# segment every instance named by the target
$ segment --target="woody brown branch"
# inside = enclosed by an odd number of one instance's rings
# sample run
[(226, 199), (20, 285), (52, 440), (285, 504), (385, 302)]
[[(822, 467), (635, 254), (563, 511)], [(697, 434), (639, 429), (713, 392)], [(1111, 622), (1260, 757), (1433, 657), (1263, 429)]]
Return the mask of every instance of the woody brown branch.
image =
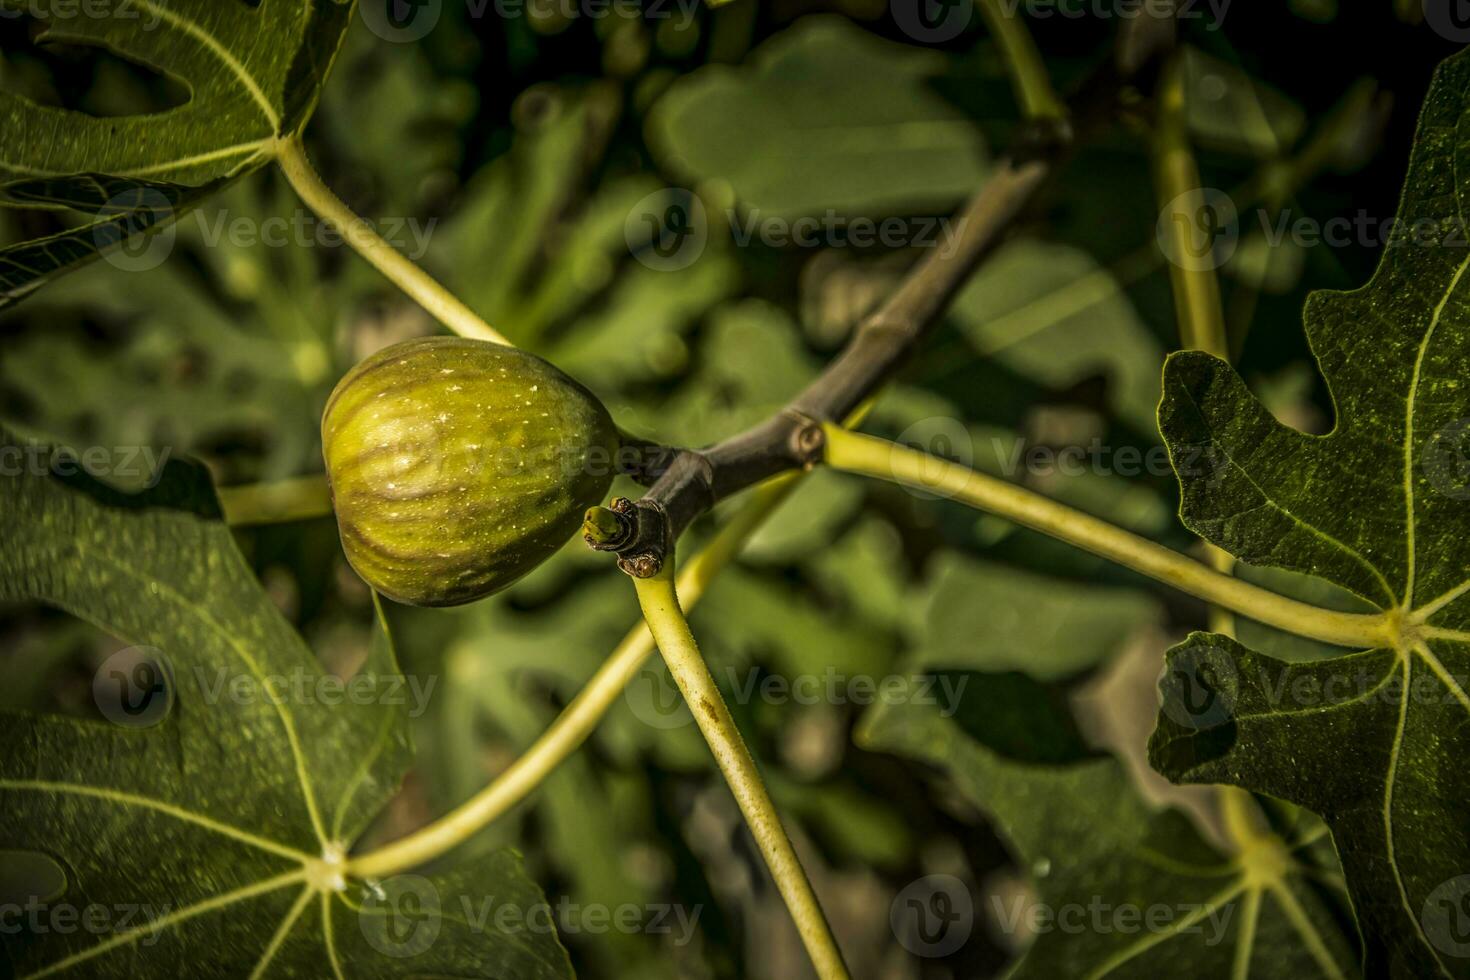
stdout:
[(951, 251), (931, 250), (916, 263), (892, 294), (859, 324), (848, 344), (809, 385), (774, 416), (705, 450), (678, 450), (640, 500), (617, 499), (611, 509), (600, 511), (601, 519), (618, 527), (618, 534), (588, 533), (589, 546), (619, 554), (619, 567), (632, 576), (647, 577), (657, 573), (685, 528), (723, 499), (788, 470), (808, 468), (820, 460), (823, 452), (822, 422), (842, 422), (889, 381), (940, 320), (950, 301), (1016, 222), (1080, 137), (1114, 117), (1122, 93), (1152, 73), (1174, 40), (1174, 22), (1141, 17), (1124, 24), (1113, 60), (1099, 68), (1083, 83), (1069, 105), (1071, 119), (1077, 120), (1083, 132), (1075, 134), (1070, 123), (1042, 122), (1021, 125), (1010, 153), (999, 161), (981, 189), (956, 216), (957, 242)]

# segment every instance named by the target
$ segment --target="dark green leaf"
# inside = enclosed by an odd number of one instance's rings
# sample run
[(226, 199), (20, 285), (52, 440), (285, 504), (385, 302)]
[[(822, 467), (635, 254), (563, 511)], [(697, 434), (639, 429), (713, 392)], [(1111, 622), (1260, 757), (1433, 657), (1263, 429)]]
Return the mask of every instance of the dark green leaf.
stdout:
[(978, 129), (927, 85), (945, 66), (938, 52), (884, 42), (840, 17), (810, 17), (758, 48), (748, 67), (709, 66), (679, 82), (659, 101), (650, 122), (650, 140), (665, 164), (689, 180), (728, 180), (740, 204), (769, 216), (792, 217), (837, 209), (841, 218), (906, 208), (948, 210), (983, 180), (986, 156)]
[[(0, 200), (15, 206), (69, 207), (94, 215), (94, 222), (40, 241), (26, 242), (0, 251), (0, 307), (10, 304), (50, 278), (78, 266), (136, 234), (156, 230), (221, 183), (264, 164), (273, 158), (275, 140), (298, 133), (313, 109), (355, 5), (353, 0), (264, 0), (254, 5), (231, 0), (137, 0), (78, 15), (76, 9), (39, 14), (43, 28), (36, 41), (59, 40), (99, 47), (172, 76), (188, 86), (191, 98), (182, 106), (160, 113), (100, 118), (73, 109), (43, 106), (10, 91), (0, 91), (0, 129), (7, 137), (0, 165)], [(0, 0), (0, 10), (35, 9), (21, 0)]]
[[(411, 755), (402, 680), (386, 646), (370, 657), (347, 691), (332, 681), (267, 596), (238, 552), (201, 467), (171, 462), (156, 487), (136, 496), (117, 492), (84, 476), (55, 476), (46, 448), (29, 446), (7, 437), (0, 443), (6, 466), (0, 480), (0, 530), (7, 544), (0, 562), (0, 598), (51, 603), (134, 645), (103, 664), (93, 694), (107, 721), (0, 714), (0, 848), (48, 855), (65, 871), (65, 890), (37, 906), (23, 931), (3, 938), (19, 975), (44, 975), (74, 966), (89, 976), (245, 974), (304, 977), (395, 976), (403, 972), (565, 978), (571, 971), (553, 932), (534, 928), (541, 897), (510, 853), (493, 854), (429, 878), (402, 874), (378, 883), (344, 876), (340, 860), (397, 786)], [(513, 908), (529, 928), (484, 914), (486, 901)], [(85, 913), (98, 925), (63, 929)]]
[(0, 310), (56, 278), (120, 248), (134, 249), (123, 256), (122, 265), (128, 265), (130, 255), (138, 258), (140, 266), (153, 264), (149, 248), (167, 248), (167, 243), (152, 240), (159, 232), (166, 232), (184, 211), (216, 191), (225, 181), (195, 188), (144, 180), (83, 173), (77, 176), (20, 180), (0, 186), (0, 201), (26, 206), (67, 207), (89, 214), (91, 221), (44, 238), (31, 240), (0, 250)]
[(965, 711), (948, 720), (935, 708), (912, 702), (883, 705), (867, 715), (857, 737), (862, 744), (928, 762), (946, 774), (960, 794), (989, 815), (1030, 879), (1032, 895), (971, 895), (972, 915), (989, 914), (993, 927), (1019, 940), (1033, 930), (1036, 936), (1011, 976), (1046, 980), (1061, 977), (1343, 977), (1353, 972), (1354, 951), (1314, 878), (1321, 876), (1311, 848), (1322, 834), (1307, 822), (1286, 841), (1267, 834), (1232, 856), (1208, 844), (1179, 811), (1150, 809), (1136, 793), (1118, 760), (1081, 757), (1061, 742), (1038, 754), (1039, 743), (1018, 733), (1051, 730), (1041, 722), (1049, 710), (1032, 684), (1003, 683), (1006, 675), (976, 675), (967, 694)]
[(1470, 839), (1464, 832), (1470, 777), (1463, 762), (1470, 749), (1470, 609), (1466, 543), (1470, 538), (1470, 500), (1462, 448), (1470, 414), (1465, 365), (1470, 354), (1470, 252), (1465, 239), (1470, 183), (1470, 57), (1462, 54), (1441, 65), (1425, 104), (1399, 213), (1401, 239), (1390, 244), (1372, 281), (1360, 291), (1314, 294), (1306, 311), (1307, 334), (1332, 394), (1337, 422), (1328, 436), (1309, 436), (1277, 422), (1226, 363), (1199, 353), (1178, 354), (1167, 363), (1160, 422), (1182, 477), (1184, 523), (1246, 562), (1315, 575), (1368, 601), (1399, 627), (1385, 649), (1351, 653), (1304, 665), (1288, 665), (1216, 636), (1197, 635), (1172, 652), (1152, 758), (1163, 773), (1179, 781), (1230, 782), (1290, 800), (1317, 811), (1333, 831), (1365, 940), (1369, 976), (1470, 975), (1470, 945), (1463, 943), (1463, 898), (1470, 890)]

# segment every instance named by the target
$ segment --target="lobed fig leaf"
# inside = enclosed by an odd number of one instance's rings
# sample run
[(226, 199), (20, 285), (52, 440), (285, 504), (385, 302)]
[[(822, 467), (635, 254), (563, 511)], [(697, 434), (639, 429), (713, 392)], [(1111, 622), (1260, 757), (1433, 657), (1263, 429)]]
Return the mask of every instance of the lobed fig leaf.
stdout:
[(1305, 308), (1305, 330), (1333, 400), (1336, 426), (1323, 437), (1304, 433), (1280, 423), (1228, 363), (1199, 352), (1177, 353), (1166, 362), (1159, 426), (1177, 461), (1186, 450), (1204, 459), (1194, 472), (1179, 466), (1184, 524), (1246, 563), (1313, 575), (1368, 602), (1390, 625), (1380, 645), (1295, 664), (1249, 649), (1229, 637), (1197, 633), (1171, 651), (1161, 687), (1164, 701), (1149, 751), (1155, 768), (1176, 782), (1234, 784), (1317, 812), (1331, 830), (1362, 935), (1367, 977), (1470, 977), (1470, 946), (1463, 926), (1470, 884), (1470, 835), (1466, 834), (1470, 741), (1470, 509), (1463, 439), (1470, 421), (1470, 388), (1465, 382), (1470, 346), (1470, 248), (1464, 237), (1470, 194), (1470, 52), (1442, 63), (1425, 102), (1395, 227), (1401, 229), (1367, 286), (1352, 292), (1315, 293)]
[[(571, 980), (572, 967), (549, 921), (550, 908), (513, 851), (501, 849), (443, 861), (434, 869), (370, 879), (353, 871), (347, 858), (389, 804), (414, 760), (411, 720), (400, 691), (418, 680), (401, 673), (384, 628), (349, 681), (326, 669), (272, 601), (236, 544), (203, 465), (173, 459), (145, 492), (123, 493), (81, 472), (12, 463), (19, 459), (53, 460), (57, 448), (28, 442), (0, 428), (0, 555), (0, 603), (49, 604), (128, 644), (103, 662), (90, 689), (97, 717), (0, 712), (0, 977), (129, 978), (143, 977), (262, 978), (516, 977), (520, 980)], [(515, 922), (482, 910), (523, 915)]]

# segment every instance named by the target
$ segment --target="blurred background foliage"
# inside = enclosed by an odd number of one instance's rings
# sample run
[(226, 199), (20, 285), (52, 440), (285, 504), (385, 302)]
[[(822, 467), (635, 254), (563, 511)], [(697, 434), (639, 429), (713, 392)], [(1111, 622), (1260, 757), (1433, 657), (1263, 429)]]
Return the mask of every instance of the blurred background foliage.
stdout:
[[(325, 177), (361, 215), (415, 219), (428, 233), (424, 264), (514, 342), (542, 354), (596, 390), (628, 431), (683, 446), (711, 442), (768, 415), (820, 368), (914, 258), (909, 250), (742, 245), (730, 227), (746, 217), (926, 218), (948, 215), (980, 182), (1017, 121), (1002, 61), (979, 20), (944, 45), (912, 44), (881, 0), (740, 0), (716, 10), (665, 3), (634, 17), (547, 12), (473, 18), (470, 5), (446, 2), (439, 27), (414, 44), (386, 43), (356, 21), (307, 140)], [(994, 913), (1013, 894), (1190, 895), (1189, 883), (1121, 856), (1144, 837), (1168, 854), (1215, 854), (1224, 846), (1211, 793), (1163, 786), (1142, 760), (1163, 648), (1207, 620), (1206, 609), (1070, 549), (942, 500), (817, 472), (758, 534), (693, 616), (718, 678), (929, 675), (968, 680), (960, 706), (734, 703), (858, 977), (986, 977), (1005, 971), (1032, 938), (1004, 928)], [(347, 249), (236, 244), (210, 230), (302, 212), (282, 178), (266, 170), (236, 184), (181, 224), (170, 261), (141, 274), (98, 263), (0, 315), (0, 417), (72, 446), (139, 446), (205, 458), (223, 484), (318, 472), (318, 414), (336, 378), (370, 351), (436, 327)], [(1177, 344), (1147, 153), (1148, 113), (1142, 102), (1079, 154), (957, 300), (944, 326), (873, 410), (867, 429), (954, 454), (1186, 550), (1168, 471), (1067, 473), (1024, 463), (1038, 447), (1152, 448), (1160, 359)], [(517, 845), (554, 903), (677, 903), (701, 913), (694, 943), (648, 934), (563, 935), (585, 977), (799, 977), (807, 970), (794, 933), (698, 736), (655, 659), (583, 750), (473, 846)], [(1450, 51), (1403, 3), (1296, 0), (1232, 6), (1220, 30), (1186, 26), (1190, 123), (1208, 185), (1295, 217), (1392, 216), (1416, 113), (1434, 64)], [(537, 737), (636, 618), (632, 591), (607, 560), (576, 543), (507, 593), (456, 611), (390, 609), (404, 670), (441, 679), (416, 726), (420, 762), (377, 834), (397, 835), (468, 797)], [(1361, 284), (1377, 260), (1374, 242), (1307, 248), (1274, 243), (1249, 219), (1222, 281), (1241, 371), (1282, 418), (1320, 432), (1332, 413), (1301, 336), (1300, 307), (1308, 290)], [(238, 533), (268, 590), (333, 669), (350, 673), (367, 653), (372, 605), (325, 519)], [(169, 81), (93, 49), (31, 45), (27, 18), (0, 19), (0, 82), (42, 101), (104, 115), (161, 109), (188, 97)], [(90, 673), (119, 643), (50, 609), (0, 609), (5, 706), (90, 713)], [(948, 956), (918, 959), (894, 941), (888, 918), (895, 894), (928, 873), (958, 876), (976, 899), (972, 937)], [(668, 186), (693, 189), (711, 217), (707, 247), (689, 267), (669, 272), (639, 262), (624, 233), (631, 216)], [(1031, 24), (1052, 73), (1064, 87), (1109, 53), (1110, 20), (1054, 17)], [(1331, 943), (1353, 945), (1327, 851), (1301, 892)], [(45, 212), (1, 212), (6, 240), (47, 231)], [(1252, 646), (1302, 658), (1320, 652), (1240, 623)], [(1272, 927), (1257, 942), (1288, 969), (1301, 950)], [(1081, 961), (1074, 946), (1027, 960), (1037, 975)], [(1273, 587), (1321, 594), (1322, 584), (1275, 574)], [(721, 510), (691, 532), (690, 548), (721, 520)]]

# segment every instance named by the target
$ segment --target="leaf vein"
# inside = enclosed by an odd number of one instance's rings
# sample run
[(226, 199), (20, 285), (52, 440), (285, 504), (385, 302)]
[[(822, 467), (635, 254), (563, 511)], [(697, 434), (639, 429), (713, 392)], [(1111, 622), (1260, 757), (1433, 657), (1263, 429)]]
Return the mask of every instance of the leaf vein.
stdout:
[(159, 7), (155, 0), (135, 0), (139, 5), (159, 19), (172, 25), (195, 39), (231, 71), (256, 103), (269, 123), (273, 134), (278, 134), (280, 119), (258, 83), (241, 62), (211, 34), (194, 21), (165, 8)]
[(310, 855), (282, 843), (260, 836), (179, 806), (154, 799), (109, 788), (38, 780), (6, 780), (0, 780), (0, 789), (15, 791), (35, 791), (96, 797), (125, 806), (136, 806), (154, 810), (182, 821), (188, 822), (263, 850), (303, 862), (310, 859)]
[(301, 869), (217, 895), (181, 909), (146, 924), (122, 933), (54, 963), (38, 972), (30, 975), (26, 980), (33, 980), (58, 973), (122, 946), (130, 945), (144, 935), (156, 933), (203, 914), (280, 889), (296, 882), (305, 880), (306, 871)]

